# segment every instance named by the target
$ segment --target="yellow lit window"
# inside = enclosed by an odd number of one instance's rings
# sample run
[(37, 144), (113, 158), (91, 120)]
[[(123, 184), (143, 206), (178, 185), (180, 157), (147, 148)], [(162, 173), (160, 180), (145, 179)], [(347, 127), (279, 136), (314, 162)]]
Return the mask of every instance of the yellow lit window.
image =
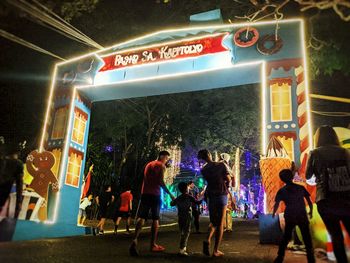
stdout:
[(54, 118), (54, 122), (51, 137), (53, 139), (62, 139), (64, 136), (65, 131), (67, 123), (67, 108), (65, 107), (63, 107), (56, 110)]
[(280, 141), (284, 147), (288, 155), (293, 162), (294, 160), (294, 142), (293, 138), (287, 138), (284, 136), (277, 136), (277, 137)]
[(72, 136), (72, 141), (73, 141), (81, 145), (83, 145), (84, 141), (85, 131), (87, 119), (87, 115), (76, 109), (74, 113), (74, 120)]
[(65, 184), (70, 185), (76, 187), (80, 186), (79, 185), (80, 174), (82, 161), (82, 155), (75, 152), (70, 152), (68, 163), (67, 171), (66, 176)]
[(280, 121), (290, 121), (292, 120), (291, 101), (291, 87), (288, 81), (284, 83), (275, 83), (270, 86), (271, 96), (271, 119), (273, 122)]

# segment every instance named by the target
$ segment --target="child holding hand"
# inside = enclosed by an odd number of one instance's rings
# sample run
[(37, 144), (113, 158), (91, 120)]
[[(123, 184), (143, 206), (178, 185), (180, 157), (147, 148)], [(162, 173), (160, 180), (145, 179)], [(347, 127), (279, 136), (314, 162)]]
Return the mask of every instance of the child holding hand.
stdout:
[(178, 212), (178, 221), (180, 233), (180, 249), (179, 254), (184, 256), (188, 256), (187, 248), (187, 244), (190, 233), (192, 217), (192, 205), (201, 203), (201, 201), (196, 200), (193, 196), (189, 194), (189, 188), (188, 184), (184, 182), (180, 182), (178, 185), (178, 188), (182, 195), (179, 196), (171, 202), (171, 206), (177, 206)]

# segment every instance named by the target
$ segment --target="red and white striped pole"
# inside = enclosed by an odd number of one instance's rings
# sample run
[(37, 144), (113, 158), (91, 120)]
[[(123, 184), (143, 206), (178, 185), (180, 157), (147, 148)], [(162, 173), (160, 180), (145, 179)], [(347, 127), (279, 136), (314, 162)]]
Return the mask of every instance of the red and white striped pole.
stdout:
[(295, 69), (295, 73), (297, 86), (296, 92), (297, 96), (297, 102), (298, 106), (297, 110), (298, 124), (299, 129), (300, 149), (300, 161), (301, 165), (306, 165), (307, 155), (310, 149), (309, 140), (309, 136), (312, 136), (308, 132), (308, 125), (307, 110), (306, 93), (305, 89), (304, 68), (300, 66)]

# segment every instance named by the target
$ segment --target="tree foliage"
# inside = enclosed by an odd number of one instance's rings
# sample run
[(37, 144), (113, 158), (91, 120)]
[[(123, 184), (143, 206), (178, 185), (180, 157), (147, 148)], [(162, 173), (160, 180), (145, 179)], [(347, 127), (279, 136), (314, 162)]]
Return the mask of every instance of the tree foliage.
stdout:
[[(112, 162), (116, 173), (121, 176), (125, 183), (140, 186), (143, 168), (147, 161), (155, 158), (158, 151), (176, 145), (183, 151), (182, 162), (193, 165), (193, 157), (199, 149), (206, 148), (212, 151), (233, 153), (236, 147), (249, 149), (255, 153), (259, 153), (259, 129), (260, 125), (259, 90), (254, 84), (245, 86), (211, 90), (150, 97), (121, 100), (109, 102), (98, 103), (93, 107), (90, 137), (89, 157), (96, 165), (100, 173)], [(107, 144), (112, 144), (117, 156), (113, 161), (113, 154), (106, 159), (104, 149)]]

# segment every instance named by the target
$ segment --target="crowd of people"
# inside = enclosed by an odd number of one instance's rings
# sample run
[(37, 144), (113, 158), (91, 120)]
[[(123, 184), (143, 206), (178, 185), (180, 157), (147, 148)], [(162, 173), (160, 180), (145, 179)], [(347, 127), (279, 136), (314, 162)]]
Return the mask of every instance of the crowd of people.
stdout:
[[(235, 203), (229, 187), (234, 187), (234, 179), (223, 155), (219, 162), (213, 161), (211, 153), (204, 148), (198, 152), (198, 159), (202, 164), (201, 173), (206, 182), (206, 186), (200, 193), (193, 182), (179, 182), (178, 187), (180, 194), (177, 198), (170, 192), (164, 181), (164, 173), (170, 158), (169, 152), (165, 151), (160, 152), (157, 159), (148, 163), (145, 168), (140, 200), (137, 210), (135, 232), (128, 250), (131, 256), (139, 256), (138, 244), (139, 236), (146, 221), (151, 214), (152, 222), (150, 244), (150, 251), (155, 252), (165, 251), (165, 247), (158, 243), (158, 236), (161, 202), (161, 189), (170, 196), (172, 200), (171, 205), (177, 207), (180, 239), (179, 254), (188, 256), (188, 242), (192, 221), (194, 222), (195, 231), (199, 233), (199, 205), (204, 199), (208, 205), (210, 221), (206, 238), (202, 241), (203, 254), (215, 257), (221, 257), (225, 254), (220, 250), (220, 246), (225, 225), (228, 231), (232, 231), (232, 222), (231, 211), (235, 209)], [(350, 151), (341, 147), (334, 129), (328, 126), (321, 126), (315, 134), (316, 148), (310, 152), (306, 172), (306, 178), (315, 180), (317, 187), (316, 202), (318, 211), (332, 240), (335, 256), (338, 262), (344, 263), (348, 262), (344, 242), (342, 225), (350, 235)], [(310, 199), (310, 195), (303, 186), (293, 183), (295, 168), (280, 171), (280, 179), (286, 184), (278, 192), (275, 198), (273, 217), (282, 201), (286, 206), (284, 216), (286, 224), (283, 239), (279, 246), (278, 255), (274, 262), (283, 262), (286, 247), (296, 226), (300, 228), (306, 248), (308, 262), (315, 262), (312, 241), (309, 226), (309, 218), (312, 218), (313, 210), (313, 204)], [(0, 211), (10, 192), (13, 183), (17, 183), (17, 194), (16, 217), (21, 209), (21, 188), (23, 172), (23, 165), (18, 159), (18, 153), (14, 150), (9, 150), (6, 155), (2, 154), (0, 160)], [(103, 235), (108, 205), (114, 201), (115, 197), (112, 193), (110, 185), (106, 185), (101, 193), (95, 198), (90, 194), (82, 199), (79, 208), (78, 224), (83, 224), (86, 219), (86, 209), (95, 199), (99, 206), (100, 214), (100, 219), (97, 225), (98, 233)], [(130, 233), (130, 225), (133, 197), (130, 187), (126, 187), (117, 199), (119, 203), (117, 211), (114, 216), (115, 229), (113, 233), (117, 234), (119, 225), (123, 218), (126, 222), (126, 231)], [(306, 213), (305, 200), (307, 201), (310, 212)], [(213, 236), (214, 240), (213, 251), (210, 251)]]
[[(159, 214), (161, 205), (160, 192), (161, 187), (172, 199), (171, 205), (177, 207), (180, 238), (179, 255), (188, 255), (187, 247), (192, 222), (194, 222), (196, 232), (199, 232), (199, 213), (198, 204), (204, 200), (208, 203), (210, 221), (206, 238), (203, 242), (203, 254), (221, 258), (224, 254), (220, 249), (224, 226), (230, 231), (232, 218), (230, 212), (236, 207), (229, 189), (234, 179), (223, 157), (219, 162), (214, 162), (209, 151), (204, 149), (198, 152), (198, 158), (203, 164), (201, 172), (206, 182), (206, 188), (200, 193), (193, 183), (179, 182), (178, 187), (180, 194), (176, 199), (170, 192), (163, 181), (167, 161), (171, 155), (166, 151), (160, 152), (158, 159), (149, 163), (145, 169), (141, 198), (135, 233), (129, 251), (131, 256), (138, 256), (138, 238), (149, 212), (153, 221), (151, 231), (150, 250), (154, 252), (164, 251), (165, 247), (158, 243)], [(316, 133), (316, 148), (310, 152), (306, 174), (307, 179), (314, 178), (317, 185), (317, 195), (316, 200), (317, 208), (331, 237), (337, 262), (348, 262), (346, 254), (341, 224), (343, 224), (346, 231), (350, 234), (350, 155), (349, 151), (341, 147), (335, 131), (330, 126), (321, 126)], [(300, 228), (306, 249), (308, 262), (315, 262), (312, 240), (309, 227), (309, 221), (312, 217), (313, 207), (308, 191), (302, 186), (293, 182), (295, 167), (280, 171), (280, 179), (286, 184), (278, 192), (275, 198), (274, 217), (281, 201), (286, 205), (284, 216), (286, 224), (283, 237), (275, 262), (283, 262), (286, 247), (292, 236), (296, 226)], [(307, 202), (310, 211), (306, 212), (305, 201)], [(213, 236), (214, 240), (213, 251), (210, 251)]]

